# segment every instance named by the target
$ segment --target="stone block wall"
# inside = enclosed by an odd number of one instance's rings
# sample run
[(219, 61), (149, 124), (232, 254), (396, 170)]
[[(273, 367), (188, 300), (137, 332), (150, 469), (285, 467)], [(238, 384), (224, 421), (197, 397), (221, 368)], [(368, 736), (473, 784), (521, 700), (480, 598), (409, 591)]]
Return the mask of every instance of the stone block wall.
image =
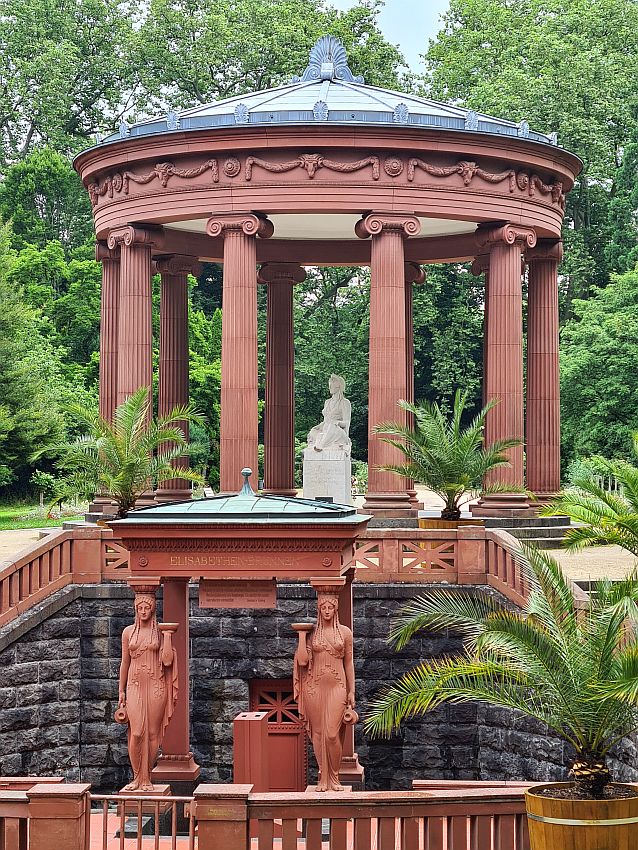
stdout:
[[(91, 782), (96, 790), (113, 792), (129, 780), (125, 728), (112, 721), (117, 702), (122, 629), (132, 621), (132, 594), (125, 585), (67, 587), (0, 631), (0, 774), (59, 774), (69, 780)], [(315, 594), (307, 585), (279, 585), (276, 610), (226, 610), (198, 608), (196, 586), (191, 594), (191, 739), (196, 759), (202, 767), (202, 782), (232, 782), (232, 720), (239, 711), (248, 709), (250, 680), (290, 678), (296, 639), (289, 624), (315, 618)], [(570, 755), (562, 743), (525, 718), (508, 711), (473, 705), (443, 707), (405, 725), (388, 740), (368, 740), (358, 726), (356, 747), (365, 770), (368, 789), (409, 789), (413, 778), (563, 780)], [(358, 711), (363, 714), (379, 690), (425, 658), (453, 654), (461, 647), (459, 638), (448, 635), (420, 634), (398, 655), (386, 643), (391, 618), (402, 605), (426, 588), (412, 585), (354, 585), (354, 624)], [(618, 755), (622, 779), (637, 779), (635, 744), (628, 742)]]

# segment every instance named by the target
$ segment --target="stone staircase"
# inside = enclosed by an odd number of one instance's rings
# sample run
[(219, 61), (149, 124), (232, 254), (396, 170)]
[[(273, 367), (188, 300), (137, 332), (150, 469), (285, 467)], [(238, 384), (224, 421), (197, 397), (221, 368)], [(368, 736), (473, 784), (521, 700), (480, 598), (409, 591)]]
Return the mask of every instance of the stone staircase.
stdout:
[(499, 528), (505, 530), (518, 539), (532, 542), (540, 549), (555, 549), (560, 548), (566, 532), (570, 526), (570, 519), (566, 516), (557, 516), (555, 517), (506, 518), (485, 518), (485, 528)]

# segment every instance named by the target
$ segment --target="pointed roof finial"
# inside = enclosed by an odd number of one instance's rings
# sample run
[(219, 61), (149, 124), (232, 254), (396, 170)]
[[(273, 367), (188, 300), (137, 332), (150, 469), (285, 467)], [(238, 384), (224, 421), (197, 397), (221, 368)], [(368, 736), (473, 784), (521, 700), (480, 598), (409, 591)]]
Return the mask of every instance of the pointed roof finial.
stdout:
[(241, 490), (239, 495), (246, 496), (250, 496), (254, 497), (255, 493), (252, 488), (249, 482), (249, 478), (252, 474), (252, 468), (246, 467), (241, 470), (241, 473), (244, 478), (244, 482)]
[(354, 77), (348, 65), (346, 50), (342, 42), (333, 36), (326, 35), (319, 38), (311, 49), (309, 57), (309, 63), (302, 76), (293, 77), (292, 82), (308, 82), (320, 80), (339, 80), (348, 82), (363, 83), (365, 79), (361, 76)]

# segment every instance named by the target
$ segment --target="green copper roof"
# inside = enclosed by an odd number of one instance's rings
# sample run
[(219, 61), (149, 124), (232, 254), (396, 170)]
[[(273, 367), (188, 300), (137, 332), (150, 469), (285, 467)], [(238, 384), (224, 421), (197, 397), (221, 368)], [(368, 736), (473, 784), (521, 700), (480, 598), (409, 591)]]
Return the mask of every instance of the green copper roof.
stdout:
[(358, 514), (355, 507), (284, 496), (255, 494), (247, 480), (252, 471), (246, 469), (241, 471), (245, 479), (242, 489), (237, 495), (221, 495), (203, 499), (174, 502), (131, 511), (125, 519), (112, 521), (117, 525), (162, 524), (195, 524), (199, 525), (225, 523), (230, 524), (269, 524), (273, 523), (306, 525), (319, 524), (333, 524), (356, 525), (369, 520), (371, 516)]

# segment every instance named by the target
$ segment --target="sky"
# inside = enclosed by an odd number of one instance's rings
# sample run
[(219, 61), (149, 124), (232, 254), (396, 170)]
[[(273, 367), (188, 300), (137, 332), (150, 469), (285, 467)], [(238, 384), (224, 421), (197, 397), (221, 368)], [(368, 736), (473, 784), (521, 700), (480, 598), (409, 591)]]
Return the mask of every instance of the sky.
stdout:
[[(422, 72), (424, 68), (419, 57), (427, 48), (429, 38), (434, 38), (440, 27), (440, 15), (448, 9), (448, 0), (385, 0), (385, 6), (378, 17), (380, 29), (390, 42), (398, 45), (412, 71)], [(329, 0), (329, 4), (339, 9), (347, 9), (357, 4), (355, 0)]]

